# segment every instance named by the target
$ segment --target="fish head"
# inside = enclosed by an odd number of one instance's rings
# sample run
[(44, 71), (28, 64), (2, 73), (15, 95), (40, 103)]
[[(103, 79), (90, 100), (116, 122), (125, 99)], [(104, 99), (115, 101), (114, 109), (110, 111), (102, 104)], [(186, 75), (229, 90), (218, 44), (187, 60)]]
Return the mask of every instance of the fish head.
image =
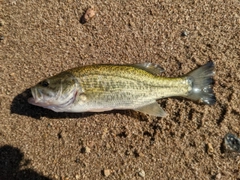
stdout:
[(66, 110), (75, 100), (78, 92), (78, 88), (79, 84), (76, 78), (70, 73), (66, 72), (63, 72), (59, 74), (46, 79), (40, 82), (31, 88), (31, 92), (33, 97), (29, 98), (28, 101), (30, 104), (50, 109), (56, 112), (61, 112), (66, 111)]

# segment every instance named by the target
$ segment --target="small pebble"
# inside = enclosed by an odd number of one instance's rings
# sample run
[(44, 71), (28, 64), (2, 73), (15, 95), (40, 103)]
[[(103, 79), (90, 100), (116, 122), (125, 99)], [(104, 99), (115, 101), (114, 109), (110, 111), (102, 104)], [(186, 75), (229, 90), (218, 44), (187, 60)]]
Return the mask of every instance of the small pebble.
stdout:
[(94, 8), (95, 7), (90, 7), (80, 19), (80, 23), (84, 24), (85, 23), (92, 19), (96, 14), (96, 12)]
[(4, 36), (0, 36), (0, 40), (4, 40)]
[(186, 37), (184, 36), (188, 36), (188, 32), (184, 30), (184, 31), (181, 32), (181, 36)]
[(80, 175), (76, 175), (75, 177), (76, 179), (80, 179)]
[(75, 161), (75, 163), (80, 163), (81, 162), (79, 158), (76, 158)]
[(131, 154), (129, 150), (126, 150), (125, 155), (127, 155), (127, 156)]
[(9, 76), (15, 76), (15, 73), (13, 72), (9, 74), (11, 75)]
[(86, 146), (87, 147), (82, 147), (81, 150), (82, 153), (90, 153), (91, 151), (91, 149), (90, 148)]
[(0, 26), (3, 26), (4, 24), (4, 22), (1, 18), (0, 20)]
[(221, 173), (219, 173), (216, 175), (216, 179), (221, 179)]
[(141, 169), (140, 168), (138, 172), (139, 176), (140, 176), (144, 178), (145, 176), (145, 171)]
[(85, 149), (86, 153), (90, 153), (91, 149), (89, 147), (85, 147)]
[(207, 151), (209, 155), (212, 155), (214, 153), (214, 149), (211, 143), (208, 143), (207, 146)]
[(108, 177), (109, 175), (110, 177), (111, 171), (110, 169), (109, 169), (104, 169), (103, 172), (104, 176)]
[(239, 154), (240, 150), (240, 139), (236, 136), (230, 133), (229, 133), (225, 135), (224, 140), (224, 145), (226, 150), (231, 151), (238, 152)]

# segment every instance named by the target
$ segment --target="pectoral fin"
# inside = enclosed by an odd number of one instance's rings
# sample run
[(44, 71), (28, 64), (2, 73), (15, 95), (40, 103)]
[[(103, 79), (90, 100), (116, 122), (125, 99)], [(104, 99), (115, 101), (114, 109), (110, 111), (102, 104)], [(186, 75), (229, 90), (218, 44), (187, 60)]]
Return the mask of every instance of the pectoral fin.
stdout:
[(167, 115), (165, 111), (161, 108), (157, 102), (155, 102), (141, 107), (140, 108), (136, 108), (135, 110), (140, 112), (154, 116), (161, 117), (165, 117)]
[(151, 63), (142, 63), (140, 64), (133, 64), (132, 66), (139, 68), (155, 75), (159, 75), (160, 73), (164, 72), (164, 69), (158, 65)]

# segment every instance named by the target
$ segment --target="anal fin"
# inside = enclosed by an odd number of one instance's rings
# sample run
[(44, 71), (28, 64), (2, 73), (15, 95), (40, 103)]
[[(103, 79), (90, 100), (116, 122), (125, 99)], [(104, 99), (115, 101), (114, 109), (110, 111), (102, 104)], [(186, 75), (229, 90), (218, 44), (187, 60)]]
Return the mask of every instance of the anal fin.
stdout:
[(167, 114), (159, 105), (157, 102), (153, 102), (155, 103), (148, 104), (144, 106), (134, 109), (135, 110), (141, 112), (145, 114), (147, 114), (158, 117), (165, 117)]

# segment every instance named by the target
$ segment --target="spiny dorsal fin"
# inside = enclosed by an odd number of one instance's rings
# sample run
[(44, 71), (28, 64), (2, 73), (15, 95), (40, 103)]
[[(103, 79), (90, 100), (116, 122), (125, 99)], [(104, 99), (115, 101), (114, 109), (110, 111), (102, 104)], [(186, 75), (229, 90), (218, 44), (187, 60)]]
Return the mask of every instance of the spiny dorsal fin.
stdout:
[(157, 102), (153, 102), (153, 103), (143, 106), (139, 108), (134, 109), (134, 110), (147, 114), (158, 117), (164, 117), (166, 116), (166, 112), (161, 108)]
[(151, 63), (141, 63), (137, 64), (133, 64), (132, 66), (133, 66), (146, 71), (155, 75), (157, 75), (165, 71), (164, 70), (164, 69), (158, 65)]

